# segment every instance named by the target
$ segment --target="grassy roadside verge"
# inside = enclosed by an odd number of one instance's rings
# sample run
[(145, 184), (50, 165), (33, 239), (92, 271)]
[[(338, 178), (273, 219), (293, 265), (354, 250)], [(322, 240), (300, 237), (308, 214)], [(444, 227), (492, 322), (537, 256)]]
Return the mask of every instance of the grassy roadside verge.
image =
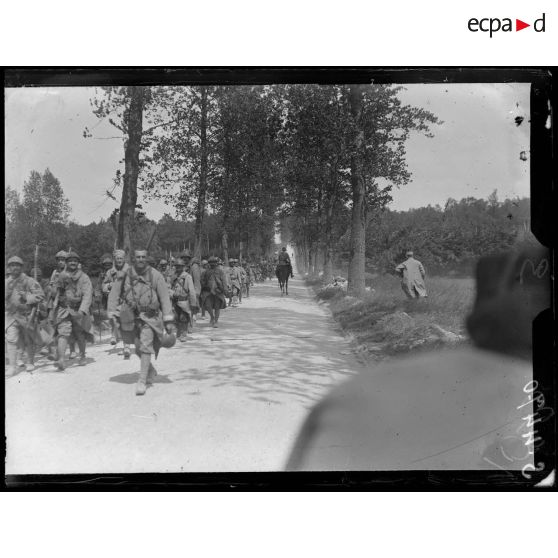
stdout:
[(427, 279), (428, 299), (408, 300), (401, 289), (399, 278), (388, 275), (375, 277), (371, 281), (371, 289), (361, 298), (350, 297), (339, 288), (324, 286), (320, 278), (307, 276), (306, 282), (315, 292), (318, 299), (328, 304), (334, 318), (340, 325), (345, 333), (354, 341), (357, 351), (374, 360), (380, 360), (395, 355), (467, 342), (464, 320), (472, 305), (474, 293), (474, 281), (467, 278), (431, 277)]

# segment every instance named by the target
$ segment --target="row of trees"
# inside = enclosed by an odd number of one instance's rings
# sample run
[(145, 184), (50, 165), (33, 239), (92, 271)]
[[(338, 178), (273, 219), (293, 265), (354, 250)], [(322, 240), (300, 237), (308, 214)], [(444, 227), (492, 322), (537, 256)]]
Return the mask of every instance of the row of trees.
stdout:
[[(42, 174), (34, 170), (23, 186), (21, 194), (9, 186), (6, 191), (6, 237), (5, 248), (7, 257), (16, 254), (23, 258), (28, 272), (35, 261), (35, 246), (39, 247), (37, 265), (48, 274), (55, 266), (54, 256), (59, 250), (72, 248), (80, 254), (84, 268), (94, 276), (101, 272), (103, 256), (112, 254), (117, 245), (118, 231), (118, 212), (113, 213), (108, 219), (102, 219), (98, 222), (82, 225), (69, 221), (70, 209), (69, 202), (58, 179), (48, 169)], [(183, 221), (166, 214), (157, 222), (150, 220), (141, 210), (136, 210), (134, 217), (134, 239), (137, 246), (145, 246), (153, 234), (150, 250), (155, 259), (177, 255), (186, 248), (192, 250), (196, 241), (195, 221)], [(220, 218), (216, 215), (207, 215), (201, 233), (201, 253), (205, 256), (220, 252), (221, 238), (219, 230)], [(256, 258), (261, 254), (261, 246), (267, 241), (256, 234), (242, 242), (246, 255)], [(238, 256), (241, 248), (241, 237), (235, 233), (230, 243), (231, 255)]]
[(331, 274), (335, 240), (350, 221), (349, 288), (356, 295), (364, 290), (366, 231), (371, 215), (390, 201), (390, 189), (410, 181), (405, 161), (405, 142), (412, 130), (428, 134), (430, 125), (439, 122), (431, 112), (402, 104), (398, 96), (399, 87), (372, 85), (278, 85), (266, 86), (109, 87), (100, 89), (91, 102), (98, 118), (106, 118), (121, 132), (124, 143), (124, 174), (115, 176), (115, 186), (122, 188), (117, 227), (117, 245), (130, 252), (136, 235), (139, 188), (147, 199), (157, 197), (173, 204), (180, 219), (194, 221), (194, 253), (199, 256), (202, 251), (204, 222), (210, 214), (217, 216), (223, 258), (228, 258), (230, 236), (233, 232), (239, 238), (240, 246), (255, 234), (261, 239), (263, 249), (270, 250), (276, 222), (279, 218), (302, 256), (309, 259), (323, 252), (325, 273)]
[[(460, 200), (448, 199), (444, 207), (432, 206), (417, 208), (406, 211), (393, 211), (388, 208), (372, 210), (367, 227), (366, 244), (366, 271), (373, 273), (393, 273), (395, 266), (405, 258), (405, 252), (411, 249), (431, 274), (445, 274), (449, 273), (469, 274), (473, 268), (472, 264), (481, 256), (499, 252), (521, 244), (535, 243), (536, 240), (530, 231), (530, 202), (529, 198), (498, 200), (496, 190), (487, 199), (465, 198)], [(350, 256), (350, 232), (347, 228), (337, 238), (334, 246), (336, 270), (345, 268)], [(307, 268), (310, 273), (317, 273), (321, 271), (320, 261), (325, 254), (318, 252)]]
[[(431, 273), (470, 272), (471, 262), (480, 256), (500, 251), (518, 242), (533, 242), (534, 238), (530, 232), (530, 204), (528, 198), (499, 201), (495, 190), (486, 200), (470, 197), (459, 200), (449, 199), (444, 207), (431, 206), (403, 211), (392, 211), (387, 208), (373, 209), (368, 214), (365, 251), (367, 272), (392, 272), (407, 250), (412, 248)], [(8, 186), (6, 193), (6, 253), (23, 256), (29, 270), (34, 259), (35, 246), (39, 245), (38, 264), (46, 274), (54, 267), (54, 255), (58, 250), (72, 247), (80, 253), (84, 267), (93, 275), (100, 273), (102, 256), (111, 253), (117, 244), (118, 229), (117, 213), (96, 223), (81, 225), (69, 221), (70, 206), (59, 182), (48, 169), (43, 174), (33, 171), (24, 185), (21, 195)], [(327, 267), (346, 268), (351, 256), (351, 229), (349, 204), (339, 204), (334, 215), (325, 215), (326, 229), (317, 211), (301, 211), (302, 195), (309, 191), (301, 188), (293, 210), (282, 222), (284, 235), (314, 243), (315, 253), (304, 251), (304, 243), (298, 243), (296, 247), (305, 269), (312, 273), (322, 272), (327, 275)], [(149, 219), (138, 209), (134, 215), (135, 241), (138, 246), (145, 245), (155, 229), (150, 252), (157, 258), (176, 255), (186, 248), (192, 250), (198, 238), (195, 219), (181, 220), (166, 214), (157, 223)], [(220, 252), (223, 241), (221, 215), (205, 215), (201, 236), (201, 254), (206, 255)], [(239, 256), (242, 246), (249, 257), (258, 259), (269, 239), (254, 233), (246, 239), (235, 231), (227, 241), (232, 256)], [(322, 226), (330, 237), (320, 246), (318, 233)], [(256, 222), (258, 214), (246, 215)], [(288, 212), (285, 203), (281, 211)]]

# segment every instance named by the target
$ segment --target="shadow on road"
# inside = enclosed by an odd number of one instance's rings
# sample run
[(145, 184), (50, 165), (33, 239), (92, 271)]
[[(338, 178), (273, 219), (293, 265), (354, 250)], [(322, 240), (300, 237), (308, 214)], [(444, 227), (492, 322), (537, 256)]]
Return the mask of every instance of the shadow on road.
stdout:
[[(357, 372), (358, 364), (347, 359), (341, 352), (345, 345), (332, 326), (332, 321), (322, 313), (308, 295), (306, 289), (293, 287), (291, 296), (282, 298), (277, 291), (270, 293), (271, 286), (254, 291), (254, 302), (257, 295), (257, 307), (245, 305), (223, 312), (219, 330), (214, 330), (192, 341), (187, 348), (189, 354), (184, 361), (197, 363), (171, 373), (174, 382), (190, 382), (194, 386), (202, 382), (210, 388), (229, 387), (240, 388), (240, 392), (251, 399), (275, 405), (294, 400), (308, 408), (318, 401), (332, 384), (336, 384)], [(214, 360), (206, 366), (200, 366), (196, 353), (200, 354), (202, 361), (214, 355), (220, 360), (217, 364)], [(198, 331), (205, 334), (207, 329), (202, 326)]]
[[(114, 382), (126, 384), (134, 384), (138, 381), (139, 371), (134, 373), (128, 373), (122, 374), (115, 376), (110, 377), (109, 380), (110, 382)], [(159, 374), (153, 379), (153, 383), (165, 383), (163, 384), (173, 383), (173, 381), (166, 375)]]

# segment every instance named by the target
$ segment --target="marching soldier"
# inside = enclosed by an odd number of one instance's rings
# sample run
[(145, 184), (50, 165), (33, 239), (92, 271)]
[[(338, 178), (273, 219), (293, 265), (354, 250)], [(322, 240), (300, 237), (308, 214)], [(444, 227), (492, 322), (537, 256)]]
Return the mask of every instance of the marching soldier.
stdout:
[(113, 260), (109, 255), (105, 255), (102, 260), (102, 264), (103, 268), (99, 275), (99, 280), (98, 284), (101, 295), (102, 308), (106, 310), (107, 306), (108, 296), (108, 291), (103, 287), (105, 287), (104, 283), (106, 279), (107, 275), (113, 266)]
[(201, 277), (201, 299), (203, 307), (207, 310), (210, 315), (210, 326), (217, 328), (220, 312), (220, 310), (227, 307), (225, 296), (228, 294), (228, 289), (226, 275), (222, 268), (219, 265), (219, 259), (213, 256), (208, 259), (208, 267), (203, 273)]
[(34, 370), (34, 357), (38, 334), (37, 329), (38, 311), (37, 306), (44, 298), (44, 293), (39, 283), (22, 272), (23, 262), (21, 258), (14, 256), (8, 260), (9, 275), (5, 280), (5, 329), (8, 359), (9, 363), (9, 375), (15, 375), (18, 371), (17, 356), (18, 346), (24, 345), (27, 353), (27, 360), (26, 371), (30, 372)]
[[(125, 260), (125, 250), (115, 250), (114, 255), (114, 265), (106, 272), (102, 286), (103, 295), (107, 297), (107, 309), (108, 307), (108, 298), (116, 279), (126, 273), (129, 267)], [(120, 308), (122, 302), (120, 300), (114, 312), (114, 317), (110, 318), (112, 333), (110, 341), (110, 345), (116, 345), (121, 336), (119, 331), (118, 320)], [(131, 354), (129, 344), (124, 343), (123, 353), (124, 359), (129, 359)]]
[[(182, 256), (185, 266), (185, 271), (191, 276), (194, 286), (196, 296), (198, 300), (201, 292), (201, 268), (199, 260), (196, 258), (192, 258), (190, 250), (186, 249), (183, 253)], [(188, 325), (188, 333), (192, 333), (193, 319)], [(199, 304), (195, 305), (199, 307)]]
[(200, 292), (198, 296), (199, 305), (198, 305), (201, 310), (201, 314), (199, 318), (197, 319), (204, 320), (205, 320), (205, 309), (202, 303), (201, 302), (201, 277), (206, 269), (208, 269), (208, 261), (204, 259), (202, 259), (200, 269)]
[(247, 297), (249, 297), (249, 288), (253, 286), (256, 280), (256, 272), (255, 265), (252, 263), (248, 261), (247, 263), (246, 261), (247, 283), (247, 291), (248, 289)]
[(165, 259), (161, 259), (159, 262), (158, 268), (157, 268), (160, 273), (164, 276), (166, 276), (168, 272), (168, 261)]
[(169, 264), (165, 275), (167, 282), (172, 281), (173, 278), (175, 274), (175, 266), (176, 260), (172, 255), (169, 259)]
[(79, 267), (80, 259), (79, 255), (74, 251), (67, 253), (66, 270), (59, 275), (55, 287), (57, 291), (52, 310), (52, 319), (58, 338), (58, 355), (57, 366), (60, 371), (65, 370), (65, 353), (69, 340), (72, 336), (77, 342), (79, 352), (78, 366), (84, 366), (86, 362), (85, 350), (87, 341), (93, 342), (92, 323), (90, 313), (93, 291), (91, 280)]
[(235, 266), (240, 276), (240, 283), (241, 287), (239, 293), (239, 302), (241, 305), (242, 301), (242, 297), (246, 289), (246, 284), (247, 276), (246, 271), (242, 265), (241, 264), (240, 260), (236, 259), (235, 262)]
[(229, 306), (236, 307), (241, 299), (241, 282), (242, 280), (239, 268), (236, 267), (237, 259), (230, 259), (229, 261), (231, 265), (229, 272), (231, 290), (230, 293)]
[(176, 322), (178, 338), (181, 342), (187, 341), (187, 333), (192, 333), (191, 325), (193, 318), (193, 314), (197, 312), (198, 308), (198, 300), (192, 277), (185, 269), (186, 262), (182, 258), (178, 258), (175, 265), (176, 274), (171, 283), (171, 295), (174, 311), (176, 315)]
[(241, 291), (246, 294), (246, 298), (250, 297), (249, 296), (250, 282), (251, 281), (248, 263), (244, 260), (241, 262), (239, 262), (239, 268), (241, 273), (242, 279), (242, 287)]
[(196, 293), (199, 297), (201, 290), (201, 269), (199, 260), (196, 258), (192, 258), (190, 250), (187, 249), (183, 251), (182, 257), (185, 267), (185, 271), (190, 274), (193, 281)]
[[(61, 249), (55, 256), (56, 266), (51, 275), (48, 288), (48, 292), (45, 292), (47, 300), (47, 309), (50, 315), (52, 313), (53, 303), (57, 293), (56, 285), (60, 274), (66, 270), (66, 264), (67, 252)], [(69, 340), (70, 350), (69, 358), (73, 360), (76, 356), (75, 349), (75, 339), (71, 336)], [(51, 346), (51, 354), (48, 358), (52, 360), (57, 360), (56, 349), (57, 351), (56, 343)]]
[(120, 327), (123, 340), (127, 343), (135, 343), (135, 353), (140, 357), (141, 367), (136, 388), (136, 395), (145, 395), (146, 387), (158, 373), (151, 362), (151, 355), (157, 356), (161, 346), (168, 348), (172, 347), (176, 340), (176, 330), (174, 324), (174, 317), (167, 284), (162, 274), (157, 270), (147, 264), (147, 250), (135, 250), (133, 263), (122, 277), (118, 277), (110, 292), (108, 309), (109, 317), (114, 317), (120, 298), (123, 302), (120, 311)]

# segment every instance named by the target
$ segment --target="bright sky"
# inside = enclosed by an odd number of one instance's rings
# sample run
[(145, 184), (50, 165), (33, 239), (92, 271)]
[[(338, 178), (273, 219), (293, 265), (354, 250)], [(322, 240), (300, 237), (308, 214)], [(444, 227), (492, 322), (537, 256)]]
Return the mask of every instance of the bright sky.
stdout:
[[(393, 193), (394, 200), (390, 207), (401, 210), (432, 204), (444, 204), (448, 197), (460, 199), (467, 196), (486, 197), (496, 188), (500, 198), (529, 195), (529, 163), (519, 160), (520, 151), (529, 151), (529, 84), (419, 84), (407, 86), (401, 97), (404, 102), (429, 109), (445, 123), (433, 127), (434, 139), (414, 133), (407, 143), (407, 160), (413, 182)], [(104, 192), (112, 187), (112, 180), (117, 169), (122, 169), (123, 143), (121, 139), (94, 139), (82, 137), (85, 126), (91, 130), (95, 138), (113, 138), (120, 133), (107, 122), (100, 122), (91, 111), (89, 100), (95, 93), (94, 88), (48, 88), (5, 89), (5, 162), (6, 184), (20, 190), (32, 170), (43, 171), (48, 167), (59, 180), (72, 206), (72, 219), (83, 224), (107, 217), (118, 204), (105, 196)], [(149, 218), (158, 219), (166, 212), (173, 214), (173, 208), (154, 201), (144, 205)], [(523, 124), (519, 127), (514, 124), (515, 116), (525, 116)]]

